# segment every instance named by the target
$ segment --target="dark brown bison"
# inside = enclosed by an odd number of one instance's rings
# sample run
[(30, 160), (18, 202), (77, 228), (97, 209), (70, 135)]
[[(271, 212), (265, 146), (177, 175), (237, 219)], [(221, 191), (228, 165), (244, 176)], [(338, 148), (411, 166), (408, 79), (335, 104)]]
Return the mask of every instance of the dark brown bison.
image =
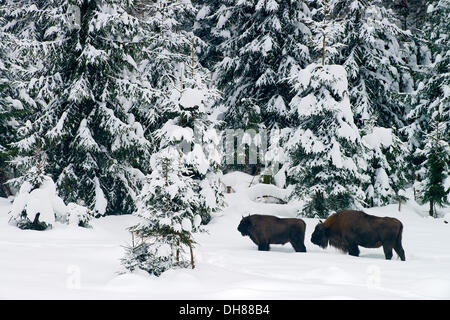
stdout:
[(243, 217), (237, 229), (244, 236), (249, 236), (254, 243), (258, 246), (258, 250), (263, 251), (270, 251), (270, 244), (283, 244), (290, 242), (296, 252), (306, 252), (306, 248), (304, 244), (304, 238), (306, 226), (304, 221), (300, 219), (290, 218), (279, 218), (274, 216), (264, 215), (249, 215), (248, 217)]
[(383, 246), (384, 252), (386, 259), (390, 260), (393, 256), (392, 249), (394, 249), (403, 262), (405, 259), (405, 254), (401, 243), (403, 226), (401, 222), (394, 218), (372, 216), (360, 211), (349, 210), (345, 210), (333, 214), (327, 218), (324, 222), (320, 222), (316, 227), (311, 238), (311, 242), (325, 249), (329, 244), (353, 256), (359, 256), (359, 250), (358, 246), (369, 248), (376, 248)]

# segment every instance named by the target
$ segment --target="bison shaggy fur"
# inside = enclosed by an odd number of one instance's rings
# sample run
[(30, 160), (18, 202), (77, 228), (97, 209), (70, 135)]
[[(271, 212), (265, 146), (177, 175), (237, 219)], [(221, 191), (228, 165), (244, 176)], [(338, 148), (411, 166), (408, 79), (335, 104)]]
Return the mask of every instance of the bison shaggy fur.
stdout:
[(304, 221), (300, 219), (290, 218), (280, 218), (268, 215), (258, 215), (256, 214), (243, 217), (237, 229), (244, 236), (249, 236), (252, 241), (258, 246), (258, 250), (263, 251), (270, 251), (270, 244), (283, 244), (290, 242), (296, 252), (306, 252), (306, 248), (304, 244), (304, 240), (306, 225)]
[(401, 222), (397, 219), (389, 217), (379, 217), (367, 214), (361, 211), (345, 210), (333, 214), (316, 226), (311, 238), (311, 242), (325, 249), (329, 244), (353, 256), (359, 256), (359, 250), (358, 246), (369, 248), (377, 248), (383, 246), (384, 253), (386, 259), (390, 260), (393, 255), (393, 248), (403, 262), (405, 259), (405, 254), (401, 243), (403, 226)]

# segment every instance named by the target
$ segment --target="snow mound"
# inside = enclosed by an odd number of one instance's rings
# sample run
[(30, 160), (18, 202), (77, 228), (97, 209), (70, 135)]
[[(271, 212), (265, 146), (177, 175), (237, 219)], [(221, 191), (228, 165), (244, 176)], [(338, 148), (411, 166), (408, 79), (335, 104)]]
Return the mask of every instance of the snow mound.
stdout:
[(11, 217), (10, 221), (21, 229), (28, 229), (43, 230), (48, 228), (52, 228), (53, 224), (57, 222), (82, 226), (87, 226), (90, 219), (90, 215), (88, 209), (79, 205), (72, 203), (66, 206), (63, 200), (57, 194), (55, 185), (51, 177), (45, 176), (43, 181), (39, 188), (32, 188), (32, 185), (28, 182), (23, 183), (9, 213)]
[(249, 189), (248, 195), (251, 200), (259, 202), (282, 203), (287, 203), (289, 195), (289, 191), (270, 184), (257, 184)]
[(89, 226), (89, 222), (91, 218), (91, 215), (86, 207), (85, 207), (72, 202), (67, 205), (67, 213), (65, 216), (67, 220), (66, 221), (68, 224), (73, 225), (85, 227)]
[(364, 142), (365, 142), (373, 149), (377, 148), (378, 147), (386, 147), (384, 148), (391, 146), (393, 142), (392, 133), (392, 129), (390, 128), (375, 127), (371, 133), (364, 136), (363, 137)]
[(234, 190), (240, 189), (242, 188), (247, 189), (253, 181), (253, 183), (257, 182), (258, 177), (255, 177), (251, 175), (242, 172), (236, 171), (225, 174), (222, 178), (221, 181), (227, 186), (231, 186)]
[(205, 94), (203, 90), (189, 88), (183, 91), (179, 100), (179, 104), (183, 106), (185, 108), (190, 109), (196, 107), (198, 107), (200, 112), (204, 112), (204, 108), (203, 103), (205, 99)]

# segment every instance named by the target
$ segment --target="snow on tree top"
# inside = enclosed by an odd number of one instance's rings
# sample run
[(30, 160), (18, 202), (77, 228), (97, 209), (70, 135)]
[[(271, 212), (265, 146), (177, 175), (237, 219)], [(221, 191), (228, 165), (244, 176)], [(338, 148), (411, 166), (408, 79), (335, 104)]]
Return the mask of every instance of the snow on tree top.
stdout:
[(204, 108), (203, 105), (205, 98), (205, 94), (202, 90), (193, 88), (188, 88), (181, 93), (181, 97), (179, 99), (179, 104), (185, 108), (189, 109), (193, 108), (197, 106), (198, 107), (200, 112), (204, 112)]
[(263, 53), (264, 55), (271, 51), (273, 46), (273, 41), (271, 37), (266, 37), (263, 43)]
[(108, 59), (108, 55), (105, 50), (98, 49), (91, 45), (92, 44), (87, 44), (81, 55), (81, 57), (85, 58), (88, 63), (96, 64), (97, 63), (106, 61)]
[(278, 10), (279, 6), (276, 0), (259, 0), (255, 8), (257, 10), (265, 9), (265, 11), (269, 12), (273, 12)]
[(312, 80), (311, 84), (313, 88), (318, 88), (324, 83), (328, 85), (337, 96), (343, 96), (348, 89), (347, 73), (344, 67), (340, 65), (331, 65), (317, 66), (313, 68), (312, 72), (315, 76), (311, 79), (317, 79), (316, 81)]
[(196, 164), (196, 168), (197, 168), (200, 174), (206, 174), (209, 168), (209, 162), (204, 153), (202, 148), (199, 144), (195, 144), (193, 149), (188, 155), (188, 159), (192, 162)]
[(375, 127), (371, 133), (364, 136), (363, 137), (364, 142), (365, 142), (373, 149), (380, 147), (380, 146), (387, 147), (391, 146), (393, 142), (392, 133), (392, 129), (389, 128)]
[(174, 121), (169, 121), (159, 130), (158, 135), (160, 137), (165, 137), (168, 141), (173, 142), (185, 140), (187, 142), (192, 142), (194, 137), (194, 133), (192, 129), (188, 127), (182, 127), (175, 124)]
[(210, 7), (209, 6), (205, 6), (201, 8), (198, 12), (196, 18), (198, 20), (204, 19), (209, 15), (210, 11)]
[(95, 188), (95, 206), (94, 211), (98, 212), (99, 214), (104, 215), (106, 211), (107, 205), (107, 199), (106, 199), (102, 189), (101, 188), (99, 179), (96, 177), (94, 178)]
[(14, 109), (19, 110), (24, 110), (22, 102), (20, 100), (14, 99), (8, 96), (5, 100), (7, 101), (6, 102), (10, 104)]

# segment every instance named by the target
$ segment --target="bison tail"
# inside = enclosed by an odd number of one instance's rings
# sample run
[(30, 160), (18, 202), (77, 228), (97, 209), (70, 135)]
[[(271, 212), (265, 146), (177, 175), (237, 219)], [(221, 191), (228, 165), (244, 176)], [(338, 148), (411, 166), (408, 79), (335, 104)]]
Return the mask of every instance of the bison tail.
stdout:
[(394, 247), (394, 249), (399, 256), (402, 261), (405, 261), (405, 253), (401, 243), (402, 239), (402, 236), (403, 226), (401, 223), (399, 231), (397, 235), (396, 243)]
[(400, 228), (398, 233), (397, 236), (396, 242), (400, 244), (401, 244), (402, 239), (403, 225), (404, 224), (400, 224)]

